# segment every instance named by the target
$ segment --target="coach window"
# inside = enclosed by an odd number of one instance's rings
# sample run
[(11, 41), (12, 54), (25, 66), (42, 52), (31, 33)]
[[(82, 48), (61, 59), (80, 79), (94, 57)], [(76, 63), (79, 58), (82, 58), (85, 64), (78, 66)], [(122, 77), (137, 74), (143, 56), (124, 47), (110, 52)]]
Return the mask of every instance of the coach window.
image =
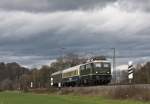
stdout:
[(80, 66), (81, 71), (83, 71), (85, 68), (84, 64), (83, 66)]

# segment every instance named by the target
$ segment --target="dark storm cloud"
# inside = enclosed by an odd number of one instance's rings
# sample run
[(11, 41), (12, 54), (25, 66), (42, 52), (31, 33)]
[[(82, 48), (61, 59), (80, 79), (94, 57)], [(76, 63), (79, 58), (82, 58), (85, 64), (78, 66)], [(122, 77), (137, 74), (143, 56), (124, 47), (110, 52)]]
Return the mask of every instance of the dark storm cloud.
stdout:
[(80, 10), (80, 9), (84, 10), (88, 10), (96, 8), (102, 8), (106, 6), (107, 5), (115, 3), (115, 5), (119, 5), (121, 9), (122, 8), (123, 8), (129, 11), (134, 11), (139, 10), (146, 11), (150, 11), (150, 0), (41, 0), (10, 0), (0, 0), (0, 9), (11, 11), (13, 10), (16, 11), (20, 11), (37, 12), (43, 12), (58, 11), (75, 10)]
[(69, 10), (86, 9), (94, 8), (96, 6), (104, 7), (107, 4), (115, 1), (117, 0), (41, 0), (43, 1), (39, 0), (10, 0), (12, 1), (8, 0), (0, 0), (0, 8), (7, 10), (15, 10), (30, 11), (32, 12), (37, 11), (35, 12), (42, 11), (58, 11)]
[(125, 9), (129, 11), (135, 11), (139, 10), (149, 12), (150, 10), (150, 0), (118, 0), (118, 2), (117, 2), (120, 6), (120, 7)]
[[(116, 54), (118, 58), (120, 58), (126, 62), (131, 58), (138, 62), (142, 57), (142, 60), (148, 60), (149, 56), (150, 48), (149, 42), (150, 38), (150, 23), (148, 22), (150, 17), (150, 13), (148, 11), (148, 1), (145, 5), (145, 1), (140, 4), (134, 0), (133, 1), (129, 0), (107, 1), (97, 1), (99, 0), (89, 1), (81, 0), (77, 2), (71, 0), (65, 3), (66, 0), (59, 1), (55, 0), (51, 1), (46, 1), (41, 2), (37, 0), (27, 1), (29, 0), (15, 0), (11, 4), (6, 0), (0, 4), (1, 9), (0, 12), (0, 61), (15, 61), (19, 62), (24, 65), (33, 66), (38, 66), (56, 58), (64, 53), (71, 52), (77, 53), (83, 56), (86, 54), (103, 55), (112, 56), (112, 52), (111, 48), (116, 46)], [(94, 5), (94, 10), (83, 10), (83, 8), (89, 8), (93, 7)], [(99, 4), (100, 2), (103, 6), (103, 9)], [(54, 11), (52, 12), (41, 12), (43, 11)], [(32, 11), (41, 11), (39, 12), (30, 12)], [(51, 4), (53, 6), (48, 6)], [(45, 8), (41, 7), (44, 6)]]

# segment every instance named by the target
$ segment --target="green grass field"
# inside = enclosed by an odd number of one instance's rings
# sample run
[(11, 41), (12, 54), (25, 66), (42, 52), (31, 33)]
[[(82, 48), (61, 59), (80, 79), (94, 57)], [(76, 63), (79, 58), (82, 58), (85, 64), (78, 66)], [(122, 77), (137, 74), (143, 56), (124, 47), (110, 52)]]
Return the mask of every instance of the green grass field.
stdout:
[(89, 97), (77, 96), (67, 95), (63, 96), (59, 95), (42, 95), (27, 93), (10, 92), (0, 92), (0, 104), (150, 104), (150, 103), (147, 102), (147, 103), (137, 101), (125, 100), (121, 101), (117, 100), (113, 100), (100, 97)]

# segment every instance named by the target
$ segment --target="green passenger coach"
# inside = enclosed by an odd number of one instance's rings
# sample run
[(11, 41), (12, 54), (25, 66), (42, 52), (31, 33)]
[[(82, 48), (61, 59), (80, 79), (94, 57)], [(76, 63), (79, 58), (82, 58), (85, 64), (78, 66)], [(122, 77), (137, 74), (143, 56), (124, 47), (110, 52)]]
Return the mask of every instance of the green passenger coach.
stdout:
[(99, 85), (106, 84), (110, 83), (112, 77), (111, 74), (111, 63), (109, 61), (103, 60), (94, 60), (89, 62), (88, 62), (84, 64), (82, 64), (66, 69), (52, 74), (51, 77), (51, 85), (58, 86), (58, 83), (61, 83), (61, 85), (66, 86), (82, 86), (87, 85), (85, 86), (95, 85)]

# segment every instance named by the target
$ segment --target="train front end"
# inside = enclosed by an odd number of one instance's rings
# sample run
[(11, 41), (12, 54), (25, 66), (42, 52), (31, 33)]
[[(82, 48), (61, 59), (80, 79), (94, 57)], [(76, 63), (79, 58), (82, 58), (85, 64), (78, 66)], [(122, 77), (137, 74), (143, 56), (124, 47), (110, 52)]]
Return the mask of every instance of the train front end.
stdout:
[(92, 66), (93, 66), (92, 69), (92, 80), (97, 84), (106, 84), (110, 83), (112, 78), (111, 71), (111, 63), (108, 61), (104, 61), (106, 60), (102, 61), (93, 61)]

